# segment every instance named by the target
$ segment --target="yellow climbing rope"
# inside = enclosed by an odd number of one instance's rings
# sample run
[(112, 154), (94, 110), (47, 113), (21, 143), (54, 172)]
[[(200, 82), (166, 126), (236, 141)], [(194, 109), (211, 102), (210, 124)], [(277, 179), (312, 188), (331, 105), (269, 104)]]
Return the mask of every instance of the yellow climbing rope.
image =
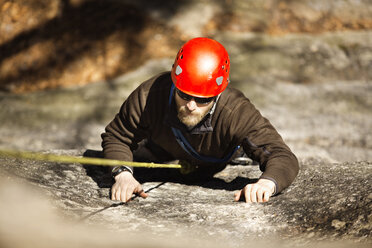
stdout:
[(135, 167), (160, 168), (181, 168), (181, 165), (177, 164), (163, 164), (155, 163), (135, 162), (116, 160), (100, 158), (82, 157), (63, 155), (49, 154), (33, 152), (20, 151), (4, 150), (0, 150), (0, 157), (10, 157), (20, 159), (26, 159), (40, 161), (56, 162), (65, 163), (77, 163), (101, 166), (118, 166), (123, 165)]

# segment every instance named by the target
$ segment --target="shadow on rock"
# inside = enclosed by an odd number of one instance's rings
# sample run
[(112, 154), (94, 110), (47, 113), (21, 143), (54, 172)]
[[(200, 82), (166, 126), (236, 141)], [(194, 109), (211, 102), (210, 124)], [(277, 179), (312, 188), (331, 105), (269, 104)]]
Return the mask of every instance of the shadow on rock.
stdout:
[[(111, 167), (103, 166), (97, 166), (93, 165), (83, 164), (83, 166), (86, 171), (87, 175), (93, 179), (97, 184), (100, 188), (109, 188), (113, 185), (113, 180), (110, 173)], [(103, 158), (103, 152), (101, 151), (88, 149), (83, 153), (83, 157), (98, 158)]]

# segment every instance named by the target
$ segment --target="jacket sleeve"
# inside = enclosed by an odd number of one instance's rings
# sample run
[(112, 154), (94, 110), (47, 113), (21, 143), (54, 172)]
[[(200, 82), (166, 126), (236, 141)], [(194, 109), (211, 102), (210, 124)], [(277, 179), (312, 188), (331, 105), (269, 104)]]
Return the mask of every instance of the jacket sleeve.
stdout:
[(145, 138), (148, 127), (146, 119), (143, 115), (146, 103), (146, 97), (143, 91), (140, 87), (133, 91), (132, 93), (123, 104), (120, 109), (120, 111), (110, 123), (105, 127), (105, 132), (101, 134), (102, 140), (101, 146), (102, 145), (104, 157), (107, 158), (128, 161), (133, 161), (133, 152), (138, 146), (138, 142)]
[(239, 138), (244, 150), (249, 157), (260, 164), (260, 170), (264, 172), (260, 178), (264, 178), (272, 180), (276, 185), (276, 194), (280, 192), (291, 184), (297, 175), (299, 170), (299, 166), (296, 156), (292, 153), (290, 149), (284, 142), (282, 138), (269, 121), (260, 114), (260, 113), (247, 98), (234, 112), (232, 117), (233, 125), (238, 131)]

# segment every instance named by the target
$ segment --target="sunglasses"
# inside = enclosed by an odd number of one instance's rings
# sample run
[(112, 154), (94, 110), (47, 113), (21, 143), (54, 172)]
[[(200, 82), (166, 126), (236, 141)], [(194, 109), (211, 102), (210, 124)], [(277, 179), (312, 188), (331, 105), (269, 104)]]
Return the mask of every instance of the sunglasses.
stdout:
[(189, 95), (177, 89), (176, 90), (176, 91), (179, 97), (184, 100), (186, 101), (190, 101), (190, 100), (194, 99), (195, 102), (201, 104), (207, 104), (214, 100), (216, 98), (214, 97), (204, 98), (196, 97)]

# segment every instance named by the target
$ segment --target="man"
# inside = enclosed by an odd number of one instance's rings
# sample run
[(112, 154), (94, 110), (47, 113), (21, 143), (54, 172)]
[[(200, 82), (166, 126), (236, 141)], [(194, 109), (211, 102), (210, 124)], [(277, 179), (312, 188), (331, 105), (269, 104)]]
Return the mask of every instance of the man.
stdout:
[[(190, 165), (194, 170), (191, 176), (203, 174), (210, 176), (224, 168), (236, 150), (241, 146), (249, 157), (258, 162), (263, 173), (256, 183), (249, 184), (235, 194), (235, 202), (244, 197), (246, 202), (265, 202), (291, 184), (299, 170), (297, 159), (268, 120), (264, 118), (248, 99), (240, 91), (228, 87), (230, 64), (228, 53), (222, 45), (214, 40), (206, 38), (196, 38), (190, 40), (182, 46), (177, 55), (171, 71), (160, 74), (142, 83), (128, 98), (121, 107), (120, 111), (107, 127), (102, 135), (102, 145), (105, 158), (132, 161), (134, 152), (143, 148), (138, 149), (138, 143), (143, 140), (147, 140), (146, 151), (157, 160), (168, 160), (177, 159)], [(129, 201), (134, 193), (144, 198), (148, 196), (134, 177), (132, 168), (125, 166), (113, 168), (112, 173), (116, 181), (112, 187), (112, 200)]]

